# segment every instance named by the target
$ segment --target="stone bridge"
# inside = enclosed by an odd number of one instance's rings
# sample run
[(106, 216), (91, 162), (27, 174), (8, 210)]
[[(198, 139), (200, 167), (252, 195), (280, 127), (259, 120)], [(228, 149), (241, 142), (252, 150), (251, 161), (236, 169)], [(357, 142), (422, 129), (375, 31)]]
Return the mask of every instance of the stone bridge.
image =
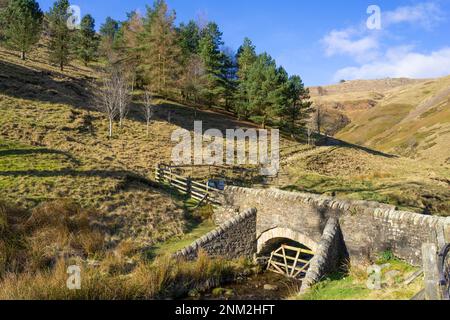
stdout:
[(214, 217), (216, 223), (219, 227), (177, 254), (194, 259), (200, 247), (212, 256), (220, 256), (231, 258), (245, 256), (250, 258), (268, 254), (285, 241), (293, 241), (312, 250), (316, 253), (311, 262), (310, 268), (303, 282), (303, 290), (326, 275), (340, 267), (349, 259), (360, 261), (373, 259), (378, 254), (384, 251), (391, 250), (395, 256), (415, 265), (421, 265), (421, 247), (424, 242), (440, 244), (450, 241), (450, 218), (428, 216), (398, 210), (393, 206), (374, 202), (342, 200), (313, 194), (286, 192), (275, 189), (249, 189), (237, 187), (227, 187), (223, 201), (224, 207), (217, 211)]

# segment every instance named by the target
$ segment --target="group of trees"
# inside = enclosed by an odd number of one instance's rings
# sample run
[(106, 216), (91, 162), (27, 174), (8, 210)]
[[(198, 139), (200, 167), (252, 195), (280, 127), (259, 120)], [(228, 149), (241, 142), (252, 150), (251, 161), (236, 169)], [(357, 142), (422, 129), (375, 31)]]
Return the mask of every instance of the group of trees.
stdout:
[(68, 0), (57, 0), (49, 11), (44, 14), (35, 0), (10, 0), (5, 2), (4, 9), (0, 8), (0, 29), (3, 30), (0, 36), (3, 43), (10, 49), (20, 52), (22, 59), (25, 60), (27, 55), (32, 49), (42, 38), (42, 34), (46, 34), (48, 43), (49, 60), (59, 66), (62, 71), (72, 58), (76, 57), (83, 61), (86, 65), (96, 57), (99, 40), (100, 40), (95, 31), (95, 22), (91, 15), (84, 16), (79, 27), (72, 30), (68, 22), (71, 17), (70, 5)]
[(156, 0), (153, 6), (148, 6), (146, 14), (141, 16), (138, 12), (130, 12), (126, 21), (121, 22), (108, 18), (101, 28), (102, 43), (101, 47), (104, 55), (133, 72), (132, 81), (133, 85), (149, 91), (154, 95), (166, 98), (180, 99), (195, 107), (199, 106), (220, 107), (233, 112), (241, 119), (251, 119), (264, 126), (269, 123), (282, 126), (294, 133), (306, 122), (312, 110), (309, 93), (299, 76), (291, 76), (266, 53), (258, 54), (250, 39), (246, 38), (236, 53), (224, 46), (222, 35), (218, 25), (212, 21), (201, 25), (194, 20), (175, 26), (175, 12), (169, 10), (164, 0)]
[(147, 91), (147, 95), (180, 100), (197, 108), (198, 106), (219, 107), (235, 113), (240, 119), (250, 119), (259, 123), (263, 126), (270, 124), (284, 127), (294, 134), (305, 122), (312, 110), (308, 92), (299, 76), (291, 76), (267, 53), (257, 54), (256, 49), (251, 40), (246, 38), (236, 53), (224, 46), (222, 35), (218, 25), (213, 22), (199, 24), (192, 20), (187, 23), (175, 24), (176, 16), (175, 12), (170, 10), (164, 0), (156, 0), (152, 6), (148, 6), (145, 15), (134, 12), (128, 13), (126, 21), (117, 21), (108, 17), (96, 34), (94, 19), (89, 15), (84, 16), (78, 29), (71, 30), (67, 23), (71, 15), (68, 0), (57, 0), (47, 14), (43, 14), (35, 0), (9, 0), (9, 5), (0, 13), (0, 23), (5, 30), (3, 39), (9, 47), (22, 53), (23, 59), (40, 38), (42, 31), (48, 36), (50, 60), (62, 69), (75, 56), (86, 64), (98, 57), (106, 58), (108, 70), (122, 70), (109, 72), (104, 86), (111, 86), (111, 82), (116, 82), (117, 74), (125, 75), (128, 83), (127, 89), (132, 91), (137, 88)]

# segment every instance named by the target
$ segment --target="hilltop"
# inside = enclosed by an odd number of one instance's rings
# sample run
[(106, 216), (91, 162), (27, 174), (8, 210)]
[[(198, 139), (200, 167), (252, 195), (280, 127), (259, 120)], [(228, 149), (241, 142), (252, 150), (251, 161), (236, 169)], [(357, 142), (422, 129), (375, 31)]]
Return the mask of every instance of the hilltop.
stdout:
[(324, 106), (334, 121), (338, 121), (340, 116), (346, 117), (349, 121), (334, 134), (338, 138), (356, 144), (365, 146), (380, 151), (426, 161), (438, 166), (448, 166), (450, 162), (450, 150), (448, 146), (450, 142), (450, 77), (422, 80), (404, 79), (368, 80), (351, 81), (331, 86), (310, 89), (315, 103)]

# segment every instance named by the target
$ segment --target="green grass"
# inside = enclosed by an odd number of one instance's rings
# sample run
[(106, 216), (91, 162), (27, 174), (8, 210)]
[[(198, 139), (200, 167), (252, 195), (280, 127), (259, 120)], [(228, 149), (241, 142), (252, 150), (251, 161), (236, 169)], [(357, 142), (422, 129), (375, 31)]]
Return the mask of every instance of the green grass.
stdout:
[(212, 221), (206, 220), (193, 227), (186, 233), (183, 236), (174, 238), (165, 242), (155, 246), (150, 250), (149, 255), (153, 257), (159, 256), (167, 254), (173, 254), (182, 249), (188, 246), (201, 237), (206, 234), (215, 229), (216, 227)]
[(346, 300), (361, 299), (368, 296), (370, 292), (368, 288), (361, 284), (356, 284), (351, 277), (342, 277), (341, 275), (337, 275), (324, 281), (312, 288), (310, 292), (300, 297), (301, 300)]
[[(423, 282), (421, 276), (408, 286), (402, 283), (418, 269), (394, 257), (387, 252), (381, 254), (376, 264), (383, 267), (381, 280), (382, 282), (381, 289), (377, 290), (372, 290), (367, 287), (368, 274), (366, 270), (368, 266), (351, 266), (349, 274), (336, 274), (329, 277), (311, 288), (307, 293), (296, 298), (302, 300), (409, 300), (422, 289)], [(392, 279), (388, 280), (386, 279), (389, 272), (397, 272), (397, 275)]]

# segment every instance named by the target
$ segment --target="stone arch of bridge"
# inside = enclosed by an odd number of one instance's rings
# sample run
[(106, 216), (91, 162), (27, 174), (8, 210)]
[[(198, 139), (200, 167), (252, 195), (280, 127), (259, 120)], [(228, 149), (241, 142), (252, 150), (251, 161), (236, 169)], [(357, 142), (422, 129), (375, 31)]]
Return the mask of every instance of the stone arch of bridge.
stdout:
[(278, 228), (271, 229), (262, 233), (257, 240), (257, 253), (260, 254), (264, 252), (271, 243), (277, 242), (282, 242), (287, 239), (288, 240), (294, 241), (311, 250), (316, 253), (319, 245), (316, 241), (315, 241), (306, 235), (300, 232), (288, 228), (284, 228), (276, 227)]

